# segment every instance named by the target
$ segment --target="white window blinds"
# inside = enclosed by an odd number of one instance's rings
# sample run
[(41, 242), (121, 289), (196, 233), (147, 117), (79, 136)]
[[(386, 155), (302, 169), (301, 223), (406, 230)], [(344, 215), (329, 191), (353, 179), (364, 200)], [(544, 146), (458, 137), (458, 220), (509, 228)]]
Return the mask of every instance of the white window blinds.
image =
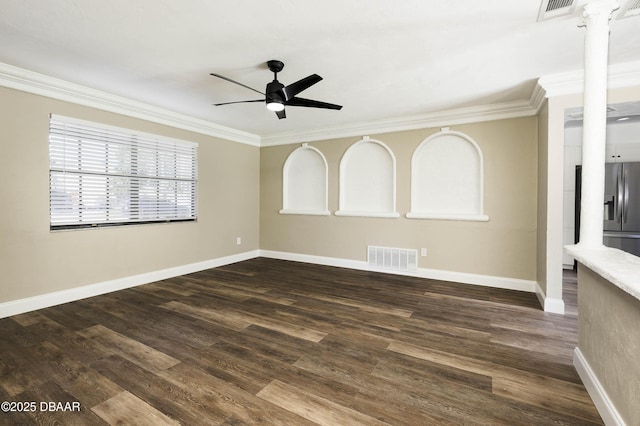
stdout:
[(132, 131), (73, 119), (51, 114), (49, 131), (50, 181), (50, 228), (55, 229), (174, 221), (192, 221), (196, 219), (197, 172), (197, 144)]

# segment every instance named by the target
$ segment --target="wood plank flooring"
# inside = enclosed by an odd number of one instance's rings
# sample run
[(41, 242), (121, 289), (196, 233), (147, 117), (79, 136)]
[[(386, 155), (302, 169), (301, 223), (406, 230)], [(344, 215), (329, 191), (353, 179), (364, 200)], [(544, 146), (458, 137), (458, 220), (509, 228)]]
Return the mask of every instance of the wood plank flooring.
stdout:
[[(543, 313), (534, 294), (259, 258), (0, 320), (0, 401), (37, 402), (37, 411), (0, 413), (0, 424), (134, 424), (231, 425), (254, 424), (277, 425), (440, 425), (580, 425), (603, 424), (572, 365), (572, 353), (577, 341), (577, 309), (569, 305), (565, 316)], [(42, 402), (80, 403), (80, 411), (41, 410)]]

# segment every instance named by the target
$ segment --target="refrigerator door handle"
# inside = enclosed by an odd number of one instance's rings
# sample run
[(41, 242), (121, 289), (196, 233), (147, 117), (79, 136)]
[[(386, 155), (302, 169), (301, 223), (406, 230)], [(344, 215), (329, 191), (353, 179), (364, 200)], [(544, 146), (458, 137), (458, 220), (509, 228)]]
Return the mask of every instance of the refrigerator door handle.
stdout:
[(627, 223), (627, 213), (628, 207), (629, 191), (627, 175), (627, 170), (625, 167), (623, 170), (623, 184), (624, 190), (622, 206), (622, 217), (623, 223)]
[(621, 223), (622, 218), (623, 202), (623, 183), (621, 186), (621, 174), (619, 171), (616, 176), (616, 206), (615, 219), (617, 223)]

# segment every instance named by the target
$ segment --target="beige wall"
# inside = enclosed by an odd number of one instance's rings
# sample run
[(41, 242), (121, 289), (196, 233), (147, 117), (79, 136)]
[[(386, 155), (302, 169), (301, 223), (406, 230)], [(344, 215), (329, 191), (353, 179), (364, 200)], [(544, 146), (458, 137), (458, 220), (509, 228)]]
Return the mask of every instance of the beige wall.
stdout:
[(579, 264), (578, 276), (579, 280), (578, 305), (579, 311), (579, 349), (617, 410), (628, 425), (637, 424), (640, 414), (640, 335), (638, 328), (640, 321), (640, 301), (617, 287), (583, 265)]
[(548, 184), (547, 186), (548, 168), (548, 140), (549, 108), (548, 103), (545, 103), (538, 116), (538, 175), (537, 222), (538, 226), (537, 231), (537, 276), (538, 284), (543, 292), (547, 293), (547, 281), (546, 277), (547, 271), (547, 210), (548, 206), (547, 199)]
[[(217, 258), (259, 248), (259, 148), (248, 146), (73, 104), (0, 87), (0, 179), (2, 183), (0, 218), (0, 303), (72, 288)], [(198, 221), (193, 223), (146, 225), (70, 231), (49, 232), (48, 169), (48, 113), (53, 113), (199, 143)], [(236, 245), (236, 236), (242, 237), (242, 245)]]
[[(299, 144), (261, 148), (261, 212), (260, 249), (354, 260), (366, 260), (366, 245), (375, 245), (408, 248), (427, 248), (428, 256), (419, 258), (419, 267), (530, 280), (536, 280), (536, 237), (537, 161), (537, 117), (520, 118), (453, 126), (451, 130), (463, 132), (477, 142), (484, 156), (484, 211), (490, 218), (489, 222), (475, 222), (407, 219), (403, 216), (410, 210), (410, 173), (411, 155), (424, 139), (440, 130), (435, 128), (368, 136), (386, 144), (395, 153), (397, 164), (397, 210), (401, 215), (399, 219), (323, 216), (282, 215), (278, 213), (282, 206), (282, 168), (287, 157)], [(338, 208), (339, 165), (344, 151), (361, 138), (353, 137), (309, 143), (325, 155), (329, 168), (329, 210), (335, 212)]]

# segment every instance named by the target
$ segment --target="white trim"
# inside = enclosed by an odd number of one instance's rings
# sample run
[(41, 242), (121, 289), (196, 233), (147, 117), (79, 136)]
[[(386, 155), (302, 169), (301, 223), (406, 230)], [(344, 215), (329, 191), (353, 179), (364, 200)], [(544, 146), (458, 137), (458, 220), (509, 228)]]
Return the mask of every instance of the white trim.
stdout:
[(0, 63), (0, 86), (35, 94), (120, 114), (206, 135), (255, 146), (260, 146), (260, 137), (257, 135), (220, 125), (204, 120), (195, 118), (141, 102), (59, 79), (9, 65), (4, 63)]
[[(364, 134), (380, 134), (427, 128), (431, 128), (530, 116), (537, 115), (547, 97), (583, 93), (583, 73), (578, 71), (549, 75), (540, 78), (529, 99), (454, 109), (380, 120), (376, 119), (326, 128), (320, 128), (296, 132), (284, 132), (261, 137), (257, 135), (177, 113), (140, 102), (6, 64), (0, 62), (0, 87), (5, 87), (146, 120), (189, 131), (255, 146), (263, 147), (358, 136)], [(608, 74), (609, 88), (617, 88), (640, 85), (640, 61), (610, 65)]]
[(536, 281), (504, 277), (492, 276), (460, 272), (431, 269), (422, 268), (418, 268), (417, 272), (396, 271), (374, 268), (368, 265), (367, 261), (363, 261), (313, 255), (267, 250), (260, 250), (260, 257), (294, 261), (366, 271), (388, 273), (392, 274), (439, 280), (497, 288), (530, 292), (535, 292)]
[(434, 214), (418, 212), (408, 212), (405, 216), (410, 219), (423, 219), (446, 220), (473, 221), (484, 222), (489, 221), (489, 216), (484, 214), (476, 215), (468, 215), (446, 214)]
[(326, 128), (321, 128), (297, 132), (280, 133), (262, 137), (262, 147), (272, 146), (358, 136), (364, 134), (380, 134), (427, 128), (457, 125), (471, 123), (531, 116), (536, 115), (537, 111), (528, 100), (520, 100), (500, 103), (447, 110), (409, 116), (359, 122)]
[(304, 254), (260, 249), (259, 252), (259, 256), (262, 257), (281, 260), (286, 260), (313, 264), (338, 267), (359, 270), (370, 270), (366, 261), (362, 261), (338, 258)]
[(343, 210), (339, 210), (334, 213), (336, 216), (347, 217), (361, 217), (384, 218), (399, 218), (400, 214), (396, 212), (375, 212), (367, 211)]
[(543, 290), (538, 283), (536, 283), (535, 290), (537, 296), (541, 306), (542, 306), (544, 311), (546, 312), (564, 315), (565, 311), (565, 305), (563, 299), (556, 299), (548, 298)]
[(529, 100), (530, 105), (535, 109), (536, 113), (535, 115), (539, 114), (540, 111), (544, 105), (547, 99), (547, 93), (540, 83), (540, 80), (538, 80), (533, 90)]
[(218, 267), (237, 262), (254, 258), (259, 256), (259, 250), (242, 253), (209, 260), (136, 275), (102, 282), (74, 288), (6, 302), (0, 304), (0, 318), (3, 318), (78, 300), (132, 287), (204, 270)]
[[(544, 90), (546, 97), (552, 97), (575, 94), (581, 94), (584, 90), (584, 71), (574, 71), (544, 76), (539, 79), (537, 84)], [(640, 85), (640, 61), (610, 65), (608, 68), (607, 79), (607, 85), (609, 89), (616, 88), (620, 88)]]
[(535, 289), (536, 281), (505, 277), (476, 274), (442, 270), (419, 268), (417, 276), (424, 278), (434, 279), (481, 286), (521, 291), (534, 293)]
[(209, 260), (136, 275), (89, 285), (11, 301), (0, 304), (0, 318), (3, 318), (103, 294), (187, 274), (230, 264), (259, 257), (287, 260), (366, 271), (386, 273), (430, 279), (434, 279), (490, 287), (530, 292), (534, 291), (536, 285), (534, 281), (503, 277), (421, 268), (417, 272), (393, 271), (371, 267), (363, 261), (268, 250), (254, 250), (251, 251)]
[(602, 419), (606, 425), (616, 425), (625, 426), (626, 424), (611, 400), (586, 359), (578, 347), (574, 348), (573, 364), (588, 393), (597, 409)]
[(514, 101), (455, 109), (381, 120), (376, 119), (332, 127), (293, 132), (280, 133), (262, 137), (257, 135), (177, 113), (119, 96), (3, 63), (0, 63), (0, 86), (74, 103), (199, 133), (245, 144), (262, 147), (358, 136), (364, 133), (375, 134), (487, 121), (536, 115), (538, 111), (526, 100)]
[(323, 216), (327, 216), (331, 215), (331, 212), (327, 210), (323, 211), (315, 210), (304, 210), (286, 209), (282, 209), (278, 211), (280, 214), (297, 215), (306, 215)]

